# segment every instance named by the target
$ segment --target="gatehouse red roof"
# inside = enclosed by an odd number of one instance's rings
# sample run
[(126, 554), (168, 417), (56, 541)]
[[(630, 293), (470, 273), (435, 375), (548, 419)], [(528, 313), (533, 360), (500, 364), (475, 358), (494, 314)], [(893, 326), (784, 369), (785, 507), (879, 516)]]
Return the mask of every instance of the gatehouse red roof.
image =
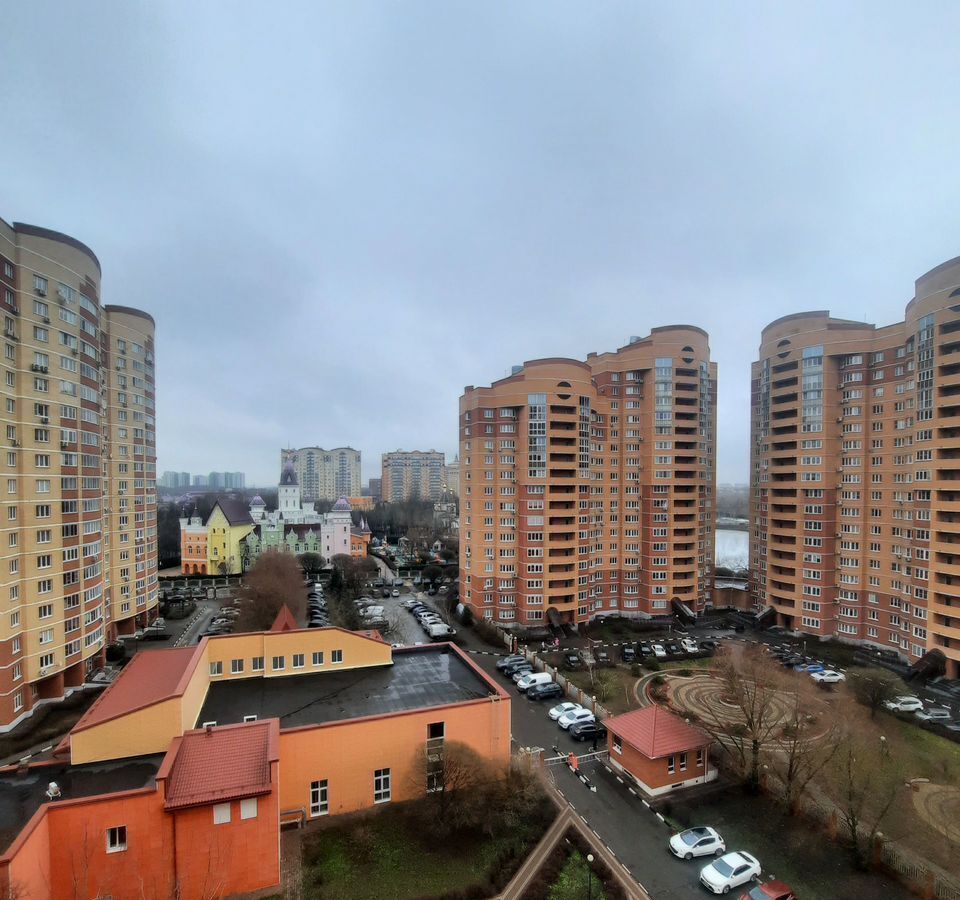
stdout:
[(620, 737), (650, 759), (663, 757), (704, 746), (710, 742), (710, 737), (660, 705), (653, 705), (603, 720), (608, 731)]

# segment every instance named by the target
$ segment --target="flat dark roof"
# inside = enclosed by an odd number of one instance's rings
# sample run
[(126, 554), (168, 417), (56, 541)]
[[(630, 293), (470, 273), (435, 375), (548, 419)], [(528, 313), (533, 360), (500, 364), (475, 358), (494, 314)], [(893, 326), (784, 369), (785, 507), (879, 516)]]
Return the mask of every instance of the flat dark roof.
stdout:
[(49, 801), (45, 794), (50, 782), (56, 782), (61, 790), (61, 801), (154, 786), (164, 754), (146, 756), (73, 766), (68, 763), (33, 766), (21, 772), (11, 768), (0, 772), (0, 848), (5, 851), (42, 804)]
[[(394, 650), (392, 665), (331, 671), (328, 659), (324, 667), (302, 675), (271, 678), (252, 678), (211, 683), (196, 725), (212, 721), (220, 725), (242, 722), (245, 715), (255, 715), (260, 719), (279, 718), (281, 729), (285, 729), (430, 707), (484, 698), (495, 694), (495, 690), (456, 654), (441, 645), (408, 651)], [(286, 662), (288, 672), (292, 661), (288, 655)], [(309, 669), (310, 656), (305, 660)]]

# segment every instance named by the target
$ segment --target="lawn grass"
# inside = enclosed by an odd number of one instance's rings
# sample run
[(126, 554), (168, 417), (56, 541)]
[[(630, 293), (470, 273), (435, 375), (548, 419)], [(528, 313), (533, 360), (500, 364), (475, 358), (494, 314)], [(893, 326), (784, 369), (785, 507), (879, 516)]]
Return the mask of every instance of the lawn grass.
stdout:
[(714, 664), (714, 658), (710, 657), (702, 657), (688, 660), (678, 660), (661, 663), (660, 667), (660, 671), (676, 674), (676, 670), (686, 669), (699, 670), (710, 670)]
[(512, 849), (519, 855), (525, 854), (541, 836), (543, 824), (531, 822), (504, 834), (491, 837), (480, 834), (456, 835), (441, 839), (424, 832), (423, 827), (401, 807), (393, 807), (343, 825), (324, 827), (304, 841), (303, 856), (305, 896), (343, 900), (380, 900), (384, 898), (427, 898), (465, 889), (486, 882), (502, 855)]
[(598, 696), (596, 688), (592, 681), (589, 671), (576, 671), (562, 672), (569, 682), (580, 688), (588, 694), (597, 697), (599, 703), (614, 714), (619, 714), (639, 707), (634, 692), (634, 686), (637, 680), (631, 673), (629, 668), (624, 666), (617, 666), (612, 668), (596, 669), (597, 672), (608, 672), (613, 674), (615, 680), (606, 699), (602, 699)]

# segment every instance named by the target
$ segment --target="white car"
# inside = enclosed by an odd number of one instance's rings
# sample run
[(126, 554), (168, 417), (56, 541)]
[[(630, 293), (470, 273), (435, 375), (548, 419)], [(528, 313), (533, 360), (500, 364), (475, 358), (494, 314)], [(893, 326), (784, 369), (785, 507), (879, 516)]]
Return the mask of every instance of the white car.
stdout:
[(696, 640), (685, 638), (681, 642), (681, 646), (684, 651), (688, 653), (695, 653), (699, 652), (699, 646)]
[(653, 644), (652, 649), (653, 653), (656, 658), (665, 658), (667, 655), (665, 648), (660, 644)]
[(581, 705), (571, 701), (565, 701), (567, 702), (562, 702), (550, 709), (548, 713), (550, 719), (556, 721), (565, 714), (574, 710), (583, 708)]
[(726, 854), (703, 868), (700, 873), (700, 881), (707, 889), (716, 894), (727, 893), (732, 889), (748, 882), (761, 874), (761, 868), (757, 859), (744, 851), (736, 851)]
[(677, 857), (689, 860), (694, 857), (709, 855), (722, 855), (725, 851), (725, 842), (719, 833), (711, 827), (702, 826), (691, 828), (671, 836), (669, 843), (669, 849)]
[(810, 676), (814, 681), (820, 684), (833, 684), (845, 681), (845, 674), (832, 670), (823, 670), (825, 671), (811, 673)]
[(559, 717), (558, 724), (562, 730), (568, 730), (572, 724), (594, 720), (595, 716), (589, 709), (581, 708), (567, 712)]
[(884, 705), (888, 710), (896, 712), (919, 712), (923, 710), (923, 705), (919, 698), (908, 695), (904, 695), (885, 702)]

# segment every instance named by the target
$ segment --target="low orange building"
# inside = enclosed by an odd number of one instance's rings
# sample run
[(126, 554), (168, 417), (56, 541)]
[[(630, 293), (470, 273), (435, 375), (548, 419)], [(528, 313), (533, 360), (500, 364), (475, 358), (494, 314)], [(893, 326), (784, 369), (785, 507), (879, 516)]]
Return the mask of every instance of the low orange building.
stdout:
[(656, 796), (681, 788), (714, 780), (717, 776), (717, 770), (710, 767), (709, 754), (710, 737), (661, 706), (653, 705), (604, 720), (608, 735), (609, 760), (612, 766), (625, 774), (648, 795)]
[(449, 739), (464, 743), (486, 758), (507, 765), (510, 754), (510, 697), (462, 652), (450, 644), (393, 649), (374, 632), (360, 633), (334, 628), (296, 630), (279, 620), (275, 631), (205, 638), (197, 647), (141, 652), (89, 709), (56, 751), (69, 761), (0, 770), (0, 788), (19, 800), (0, 807), (0, 891), (19, 891), (17, 897), (62, 897), (110, 895), (116, 899), (155, 896), (206, 897), (276, 888), (279, 882), (279, 830), (281, 822), (299, 822), (421, 796), (428, 790), (427, 748), (433, 760)]

